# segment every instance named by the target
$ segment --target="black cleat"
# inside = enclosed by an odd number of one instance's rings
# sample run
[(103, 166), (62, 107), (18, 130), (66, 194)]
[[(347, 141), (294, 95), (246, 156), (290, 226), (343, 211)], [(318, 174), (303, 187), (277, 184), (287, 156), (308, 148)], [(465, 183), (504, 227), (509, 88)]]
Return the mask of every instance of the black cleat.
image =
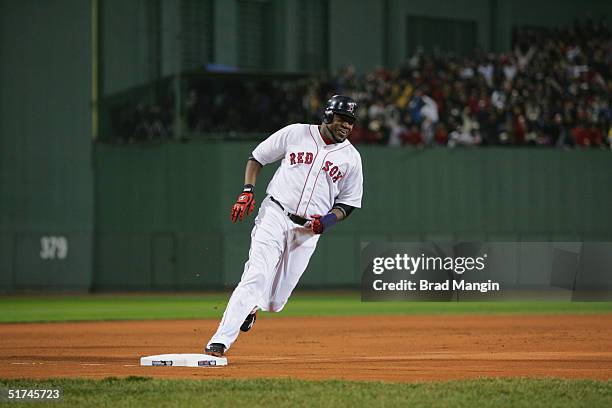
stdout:
[(256, 312), (249, 314), (239, 329), (243, 332), (248, 332), (253, 326), (256, 320), (257, 316), (257, 310)]
[(224, 345), (220, 343), (211, 343), (210, 345), (205, 348), (205, 354), (211, 355), (217, 357), (223, 357), (225, 349)]

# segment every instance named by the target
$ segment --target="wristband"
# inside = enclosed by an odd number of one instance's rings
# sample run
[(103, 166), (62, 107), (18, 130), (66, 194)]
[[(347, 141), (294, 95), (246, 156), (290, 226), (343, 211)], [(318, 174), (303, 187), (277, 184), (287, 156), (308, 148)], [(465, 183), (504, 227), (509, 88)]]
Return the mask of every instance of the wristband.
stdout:
[(323, 226), (324, 228), (322, 229), (326, 230), (337, 223), (338, 219), (336, 215), (332, 212), (325, 215), (320, 218), (320, 222)]

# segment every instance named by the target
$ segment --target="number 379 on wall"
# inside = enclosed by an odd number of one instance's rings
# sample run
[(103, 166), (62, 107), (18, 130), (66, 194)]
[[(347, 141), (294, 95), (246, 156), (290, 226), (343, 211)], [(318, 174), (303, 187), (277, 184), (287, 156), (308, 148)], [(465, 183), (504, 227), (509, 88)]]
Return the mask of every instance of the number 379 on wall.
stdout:
[(47, 260), (58, 259), (65, 259), (68, 254), (68, 242), (65, 236), (43, 236), (40, 240), (41, 246), (40, 255), (41, 259)]

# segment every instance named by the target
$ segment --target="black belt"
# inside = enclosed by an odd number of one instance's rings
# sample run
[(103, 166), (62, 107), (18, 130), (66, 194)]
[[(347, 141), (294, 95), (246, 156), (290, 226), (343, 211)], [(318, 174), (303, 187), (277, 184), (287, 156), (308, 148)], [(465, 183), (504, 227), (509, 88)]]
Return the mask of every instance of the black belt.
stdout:
[(275, 197), (270, 196), (271, 201), (277, 204), (290, 219), (293, 222), (299, 225), (303, 226), (308, 220), (297, 215), (287, 212), (279, 201), (273, 198)]

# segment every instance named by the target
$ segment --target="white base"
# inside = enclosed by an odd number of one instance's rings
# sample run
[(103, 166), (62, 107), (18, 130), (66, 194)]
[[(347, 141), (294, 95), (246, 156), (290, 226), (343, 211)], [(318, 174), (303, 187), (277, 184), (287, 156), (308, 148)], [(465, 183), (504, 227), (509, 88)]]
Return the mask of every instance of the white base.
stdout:
[(163, 354), (161, 355), (157, 355), (141, 357), (140, 362), (140, 366), (168, 366), (191, 367), (204, 367), (227, 366), (227, 358), (223, 357), (216, 357), (204, 354)]

